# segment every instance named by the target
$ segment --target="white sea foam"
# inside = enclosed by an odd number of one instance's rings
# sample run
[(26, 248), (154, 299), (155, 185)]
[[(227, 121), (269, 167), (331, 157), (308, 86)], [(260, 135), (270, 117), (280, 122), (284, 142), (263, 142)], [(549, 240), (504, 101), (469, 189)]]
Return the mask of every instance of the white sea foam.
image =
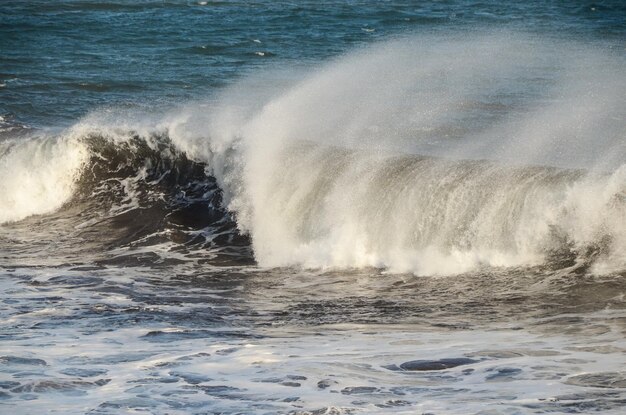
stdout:
[[(561, 317), (568, 322), (561, 325), (551, 317), (543, 321), (522, 316), (513, 323), (506, 321), (481, 325), (481, 315), (470, 329), (436, 327), (438, 313), (425, 312), (426, 325), (356, 323), (308, 326), (303, 322), (293, 325), (243, 327), (254, 336), (242, 338), (226, 336), (231, 327), (200, 326), (193, 318), (172, 320), (163, 316), (196, 315), (198, 307), (196, 296), (189, 302), (159, 303), (138, 307), (138, 298), (155, 299), (164, 287), (147, 284), (143, 278), (154, 275), (154, 270), (127, 269), (96, 271), (109, 287), (104, 293), (90, 286), (67, 289), (65, 283), (57, 286), (50, 282), (68, 277), (85, 278), (84, 271), (38, 269), (18, 270), (29, 274), (56, 299), (56, 310), (35, 300), (41, 293), (24, 288), (16, 277), (0, 281), (7, 292), (17, 293), (21, 314), (0, 320), (10, 334), (30, 326), (29, 336), (9, 336), (4, 344), (7, 355), (46, 362), (35, 366), (5, 364), (2, 374), (20, 373), (7, 379), (31, 387), (34, 398), (5, 401), (7, 407), (38, 414), (61, 405), (64, 414), (85, 413), (85, 407), (99, 407), (103, 413), (142, 411), (181, 414), (201, 408), (226, 413), (310, 412), (319, 413), (397, 413), (408, 414), (430, 412), (460, 414), (494, 411), (529, 414), (539, 410), (563, 412), (570, 408), (602, 408), (606, 413), (619, 414), (623, 397), (623, 372), (618, 371), (626, 362), (623, 337), (619, 334), (624, 312), (613, 308), (585, 314), (578, 320), (567, 314)], [(302, 284), (285, 274), (281, 284), (274, 283), (241, 291), (243, 304), (254, 304), (262, 310), (284, 309), (291, 299), (302, 305)], [(474, 362), (445, 370), (413, 371), (394, 370), (393, 366), (415, 360), (435, 361), (452, 358), (471, 358)], [(325, 281), (326, 289), (319, 290), (341, 304), (345, 286)], [(154, 315), (149, 325), (121, 323), (132, 311)], [(139, 295), (109, 292), (111, 284), (127, 284), (131, 281), (143, 281), (132, 285)], [(365, 283), (363, 299), (382, 292)], [(169, 287), (174, 293), (190, 295), (189, 287)], [(303, 277), (310, 289), (314, 274)], [(269, 293), (280, 294), (281, 301), (273, 301)], [(183, 336), (199, 329), (200, 337)], [(194, 287), (205, 296), (207, 286)], [(61, 315), (74, 325), (58, 322)], [(233, 292), (229, 289), (223, 293), (230, 299)], [(109, 317), (105, 320), (97, 316), (101, 312)], [(116, 313), (122, 320), (111, 320)], [(471, 317), (457, 316), (461, 321)], [(348, 285), (356, 289), (357, 282)]]
[(0, 142), (0, 223), (20, 220), (31, 215), (48, 213), (57, 209), (69, 200), (74, 191), (76, 181), (80, 175), (81, 170), (88, 159), (89, 154), (86, 145), (71, 137), (60, 138), (46, 137), (39, 137), (30, 139), (8, 140)]

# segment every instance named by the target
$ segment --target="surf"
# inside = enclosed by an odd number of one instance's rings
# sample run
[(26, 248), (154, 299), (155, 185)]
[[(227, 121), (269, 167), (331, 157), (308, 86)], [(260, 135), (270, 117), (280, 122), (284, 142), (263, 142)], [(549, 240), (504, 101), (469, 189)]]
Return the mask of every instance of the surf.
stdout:
[[(626, 177), (624, 137), (624, 99), (626, 88), (620, 57), (584, 44), (544, 39), (510, 32), (454, 36), (405, 37), (367, 47), (313, 67), (251, 75), (208, 101), (187, 103), (164, 113), (153, 114), (111, 109), (94, 112), (56, 136), (3, 143), (1, 175), (8, 178), (14, 171), (28, 171), (31, 180), (4, 181), (3, 222), (18, 221), (30, 215), (47, 214), (95, 193), (116, 181), (117, 200), (109, 204), (109, 214), (126, 213), (162, 200), (174, 200), (194, 179), (213, 183), (211, 192), (195, 194), (224, 221), (237, 224), (227, 232), (247, 234), (256, 260), (262, 267), (349, 268), (373, 267), (422, 275), (450, 275), (500, 267), (584, 267), (595, 272), (622, 272), (626, 267)], [(42, 154), (34, 170), (24, 154)], [(157, 198), (152, 191), (169, 180), (175, 178)], [(147, 184), (151, 191), (136, 190)], [(196, 173), (183, 173), (188, 166)]]

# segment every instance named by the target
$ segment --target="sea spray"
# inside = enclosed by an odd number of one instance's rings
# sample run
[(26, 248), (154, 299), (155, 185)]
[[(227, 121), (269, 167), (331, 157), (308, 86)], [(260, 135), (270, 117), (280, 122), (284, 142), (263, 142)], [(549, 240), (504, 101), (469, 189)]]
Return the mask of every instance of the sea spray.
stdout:
[[(95, 161), (100, 153), (93, 140), (133, 153), (133, 160), (149, 154), (148, 167), (185, 157), (200, 163), (221, 188), (220, 201), (237, 222), (240, 231), (249, 235), (257, 262), (266, 267), (295, 265), (314, 268), (377, 267), (392, 271), (425, 274), (456, 274), (485, 267), (593, 265), (597, 271), (623, 270), (626, 240), (624, 159), (624, 99), (626, 88), (620, 58), (582, 44), (543, 39), (507, 32), (458, 37), (417, 36), (380, 43), (313, 68), (250, 76), (210, 101), (188, 103), (165, 113), (146, 114), (119, 109), (97, 110), (56, 138), (27, 140), (1, 157), (5, 166), (30, 172), (27, 160), (15, 161), (18, 146), (44, 146), (55, 164), (52, 174), (39, 175), (38, 183), (58, 182), (59, 186), (27, 194), (29, 209), (15, 208), (9, 220), (52, 211), (69, 200), (88, 152)], [(146, 170), (132, 168), (133, 179), (124, 183), (144, 182)]]
[(265, 266), (348, 267), (372, 266), (424, 274), (462, 273), (483, 266), (538, 265), (557, 254), (586, 262), (589, 254), (610, 268), (624, 266), (624, 160), (626, 156), (623, 133), (626, 84), (619, 59), (575, 43), (548, 41), (512, 33), (457, 38), (417, 37), (380, 44), (344, 57), (303, 76), (303, 80), (251, 109), (249, 96), (238, 105), (227, 105), (208, 116), (207, 135), (220, 146), (206, 145), (213, 161), (216, 153), (229, 155), (221, 161), (218, 176), (229, 194), (228, 203), (242, 229), (251, 234), (256, 259)]
[(82, 169), (89, 157), (89, 152), (86, 145), (73, 137), (64, 138), (40, 136), (28, 139), (7, 140), (0, 142), (0, 211), (0, 223), (20, 220), (31, 215), (50, 213), (59, 208), (71, 198), (75, 189), (75, 184), (80, 176)]

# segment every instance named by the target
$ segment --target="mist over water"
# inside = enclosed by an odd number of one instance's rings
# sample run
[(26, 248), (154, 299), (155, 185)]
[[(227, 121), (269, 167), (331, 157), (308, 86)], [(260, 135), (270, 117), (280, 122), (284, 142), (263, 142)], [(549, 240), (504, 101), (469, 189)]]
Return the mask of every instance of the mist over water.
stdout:
[[(95, 112), (54, 138), (41, 138), (4, 151), (6, 168), (28, 175), (5, 183), (4, 222), (56, 209), (71, 199), (82, 169), (85, 173), (88, 137), (96, 135), (121, 152), (134, 150), (123, 146), (140, 139), (161, 158), (186, 157), (204, 165), (206, 174), (215, 177), (224, 199), (223, 205), (233, 216), (241, 232), (250, 235), (256, 261), (263, 266), (300, 266), (316, 268), (374, 267), (423, 275), (456, 274), (484, 267), (530, 266), (550, 263), (555, 258), (594, 264), (597, 270), (623, 270), (626, 241), (624, 116), (626, 84), (621, 59), (581, 43), (549, 40), (514, 32), (496, 32), (462, 36), (414, 36), (370, 46), (307, 70), (293, 71), (281, 85), (275, 72), (247, 78), (210, 102), (195, 102), (157, 116), (114, 111)], [(44, 152), (49, 161), (35, 160), (35, 169), (21, 157)], [(24, 210), (25, 198), (33, 202)]]
[[(251, 12), (239, 3), (68, 3), (46, 6), (20, 19), (29, 24), (53, 10), (61, 21), (77, 6), (100, 24), (108, 17), (145, 19), (169, 16), (162, 30), (120, 45), (119, 74), (128, 69), (121, 56), (137, 59), (151, 46), (168, 55), (170, 66), (145, 78), (118, 79), (106, 68), (94, 69), (100, 82), (79, 79), (93, 62), (85, 60), (70, 80), (37, 85), (35, 72), (8, 78), (23, 65), (16, 46), (6, 58), (6, 92), (0, 129), (0, 411), (108, 414), (140, 411), (158, 414), (220, 413), (299, 414), (411, 413), (621, 413), (626, 402), (624, 284), (626, 269), (626, 68), (618, 6), (587, 6), (563, 14), (557, 6), (549, 10), (578, 36), (554, 35), (534, 3), (526, 11), (512, 6), (506, 15), (490, 2), (483, 11), (464, 3), (454, 18), (430, 4), (419, 12), (397, 3), (389, 11), (363, 1), (359, 14), (329, 3), (334, 20), (325, 34), (311, 28), (311, 57), (302, 59), (283, 24), (307, 22), (323, 12), (310, 5), (289, 14), (261, 2), (258, 35), (240, 21)], [(202, 13), (216, 13), (215, 41), (196, 45), (172, 34), (172, 24), (185, 15), (190, 34), (208, 36)], [(43, 111), (44, 104), (72, 94), (70, 85), (81, 85), (80, 101)], [(182, 75), (195, 70), (198, 77), (178, 84), (174, 72), (183, 63)], [(113, 41), (89, 29), (82, 32), (105, 45)], [(58, 66), (51, 65), (51, 77), (71, 77)], [(104, 47), (93, 59), (110, 62), (110, 51)], [(6, 29), (11, 43), (30, 36)], [(360, 36), (337, 37), (353, 24)], [(57, 98), (32, 98), (41, 87)], [(521, 16), (533, 16), (526, 28), (514, 22)], [(416, 30), (402, 30), (402, 21), (418, 25)], [(217, 69), (222, 78), (202, 78)], [(199, 59), (211, 59), (205, 72)]]
[[(500, 266), (538, 263), (546, 253), (565, 249), (563, 242), (583, 251), (611, 240), (604, 254), (623, 266), (624, 214), (624, 96), (623, 62), (576, 44), (549, 42), (515, 33), (497, 33), (460, 39), (423, 36), (386, 43), (349, 55), (321, 68), (233, 122), (232, 105), (207, 123), (226, 127), (209, 134), (221, 144), (231, 142), (243, 156), (232, 161), (234, 172), (217, 172), (228, 193), (235, 193), (229, 205), (242, 229), (250, 232), (259, 263), (268, 265), (347, 266), (374, 266), (429, 274), (465, 271), (481, 264)], [(229, 183), (235, 183), (237, 190), (229, 190)]]

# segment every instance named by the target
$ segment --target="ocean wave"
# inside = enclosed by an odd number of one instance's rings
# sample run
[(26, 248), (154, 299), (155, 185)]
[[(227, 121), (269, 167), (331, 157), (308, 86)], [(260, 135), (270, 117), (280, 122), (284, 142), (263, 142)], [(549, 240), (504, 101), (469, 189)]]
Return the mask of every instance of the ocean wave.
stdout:
[[(612, 58), (568, 44), (546, 45), (532, 39), (493, 36), (415, 43), (402, 40), (375, 46), (300, 75), (282, 84), (261, 77), (242, 81), (215, 101), (189, 104), (165, 114), (133, 114), (113, 110), (95, 112), (58, 136), (1, 142), (2, 210), (2, 222), (17, 221), (30, 215), (47, 213), (73, 203), (95, 204), (110, 216), (131, 215), (156, 204), (161, 213), (143, 220), (162, 224), (171, 216), (197, 218), (190, 228), (199, 229), (208, 223), (222, 223), (231, 243), (233, 235), (248, 234), (253, 253), (261, 267), (300, 266), (315, 268), (377, 267), (396, 272), (436, 275), (458, 274), (484, 268), (541, 266), (591, 269), (595, 272), (622, 272), (626, 267), (626, 168), (623, 141), (624, 75)], [(558, 69), (552, 80), (538, 77), (548, 63)], [(131, 234), (124, 242), (146, 236)]]
[[(155, 133), (144, 138), (129, 130), (123, 140), (99, 132), (75, 138), (37, 138), (16, 143), (2, 143), (3, 173), (15, 180), (3, 180), (2, 222), (17, 221), (34, 214), (47, 214), (66, 205), (78, 206), (83, 226), (89, 226), (91, 217), (102, 221), (102, 216), (136, 222), (132, 233), (117, 241), (127, 243), (153, 234), (164, 226), (197, 230), (217, 225), (231, 237), (239, 234), (235, 225), (250, 236), (256, 260), (267, 267), (298, 265), (311, 268), (379, 267), (395, 272), (412, 272), (420, 274), (457, 274), (483, 267), (595, 265), (597, 271), (623, 270), (626, 245), (626, 165), (609, 174), (590, 173), (585, 170), (535, 166), (507, 166), (488, 160), (454, 160), (414, 155), (389, 154), (295, 141), (274, 154), (271, 162), (253, 166), (264, 173), (232, 165), (241, 157), (234, 149), (210, 158), (221, 162), (211, 166), (208, 161), (195, 161), (175, 147), (170, 137)], [(224, 202), (222, 186), (228, 184), (230, 200)], [(137, 234), (135, 225), (144, 222), (147, 229)], [(219, 183), (213, 175), (223, 177)]]

